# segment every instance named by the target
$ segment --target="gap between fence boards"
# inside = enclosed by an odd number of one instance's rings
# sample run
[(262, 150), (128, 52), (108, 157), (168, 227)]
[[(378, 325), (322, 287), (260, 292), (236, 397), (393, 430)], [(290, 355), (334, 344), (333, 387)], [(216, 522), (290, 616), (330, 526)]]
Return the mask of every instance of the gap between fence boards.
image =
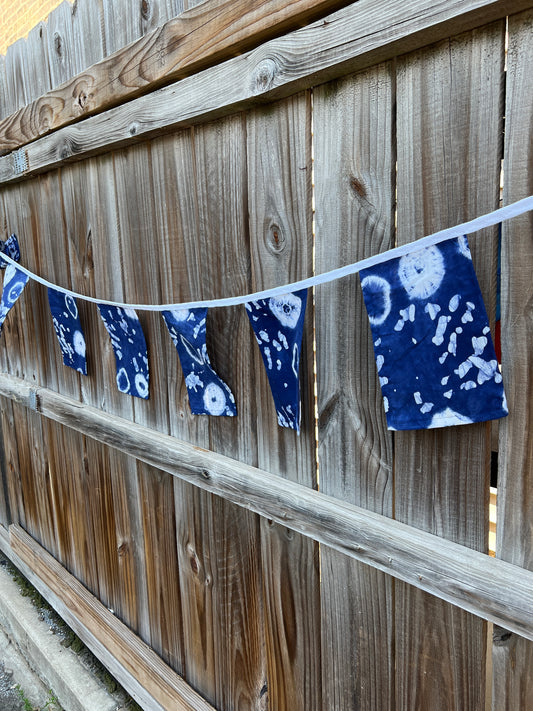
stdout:
[(147, 428), (7, 374), (0, 374), (0, 394), (44, 416), (155, 467), (302, 534), (529, 639), (533, 640), (533, 572), (526, 570), (389, 518), (355, 506), (243, 463)]

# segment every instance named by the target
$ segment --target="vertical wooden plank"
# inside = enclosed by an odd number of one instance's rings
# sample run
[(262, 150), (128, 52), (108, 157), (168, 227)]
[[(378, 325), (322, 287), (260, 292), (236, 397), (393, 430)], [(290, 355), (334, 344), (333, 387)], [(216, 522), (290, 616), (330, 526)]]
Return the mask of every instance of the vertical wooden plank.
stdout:
[[(16, 437), (15, 417), (12, 401), (5, 398), (0, 398), (0, 408), (2, 423), (4, 458), (4, 484), (9, 510), (10, 521), (25, 526), (25, 517), (22, 494)], [(10, 366), (9, 349), (6, 342), (10, 340), (11, 322), (7, 321), (4, 325), (2, 336), (0, 340), (0, 369), (4, 372), (13, 372)], [(7, 239), (11, 233), (8, 224), (8, 216), (5, 201), (5, 194), (0, 192), (0, 202), (2, 239)]]
[[(169, 485), (173, 492), (172, 509), (168, 508), (168, 516), (172, 516), (175, 533), (174, 540), (165, 542), (169, 550), (173, 548), (176, 556), (168, 554), (165, 571), (159, 564), (159, 577), (149, 589), (149, 600), (156, 643), (167, 635), (165, 619), (160, 619), (158, 599), (166, 595), (167, 584), (173, 598), (180, 601), (182, 608), (171, 611), (175, 622), (168, 637), (168, 653), (174, 658), (177, 670), (207, 698), (214, 699), (216, 667), (214, 663), (211, 626), (215, 624), (211, 606), (213, 580), (208, 566), (201, 557), (203, 553), (196, 530), (203, 499), (195, 498), (194, 487), (175, 478)], [(198, 212), (194, 168), (193, 133), (185, 131), (151, 142), (155, 220), (160, 233), (151, 243), (157, 254), (160, 271), (161, 300), (169, 303), (190, 300), (202, 291), (201, 265), (198, 254)], [(169, 433), (205, 448), (209, 448), (208, 417), (193, 416), (190, 412), (184, 378), (175, 348), (160, 317), (162, 336), (157, 358), (164, 367), (158, 387), (158, 397), (165, 397)], [(156, 541), (151, 535), (151, 524), (145, 524), (149, 541)], [(164, 530), (165, 540), (169, 531), (170, 522)], [(157, 585), (165, 586), (157, 593)]]
[(8, 48), (5, 57), (5, 110), (7, 116), (28, 103), (28, 97), (25, 89), (24, 70), (26, 51), (26, 40), (20, 39)]
[[(502, 224), (502, 370), (510, 414), (500, 425), (496, 556), (533, 571), (533, 556), (531, 546), (531, 532), (533, 524), (533, 437), (530, 426), (532, 411), (531, 401), (533, 338), (531, 326), (531, 274), (533, 270), (532, 230), (533, 216), (528, 214)], [(507, 78), (504, 165), (504, 205), (533, 194), (532, 152), (530, 131), (533, 108), (533, 77), (530, 70), (533, 57), (533, 11), (509, 17), (509, 47), (507, 59)], [(493, 711), (509, 711), (533, 706), (533, 643), (498, 628), (494, 633), (493, 648)]]
[(176, 543), (176, 526), (174, 501), (173, 478), (167, 474), (144, 465), (139, 471), (140, 489), (143, 520), (147, 590), (147, 601), (150, 629), (151, 647), (175, 670), (183, 676), (184, 671), (183, 646), (183, 631), (181, 591), (179, 584), (178, 559)]
[[(139, 520), (139, 506), (136, 462), (117, 451), (110, 449), (101, 455), (108, 459), (113, 503), (113, 516), (116, 529), (116, 556), (118, 596), (113, 602), (113, 607), (121, 619), (142, 636), (148, 634), (145, 616), (144, 597), (144, 583), (142, 527)], [(121, 258), (122, 251), (121, 230), (118, 204), (121, 198), (116, 183), (114, 156), (110, 155), (89, 164), (89, 193), (86, 197), (93, 233), (92, 245), (94, 268), (94, 287), (97, 295), (120, 301), (124, 301), (124, 280), (128, 277), (122, 269)], [(133, 398), (119, 392), (116, 383), (115, 359), (109, 338), (98, 316), (97, 331), (92, 334), (94, 349), (99, 347), (103, 358), (98, 358), (96, 368), (101, 371), (102, 381), (94, 395), (98, 398), (99, 406), (129, 419), (133, 419)], [(78, 199), (84, 198), (78, 194)]]
[[(309, 94), (301, 94), (278, 104), (253, 111), (247, 116), (249, 215), (254, 291), (304, 278), (312, 273), (311, 151), (311, 110)], [(267, 661), (268, 705), (277, 709), (319, 709), (321, 704), (318, 545), (266, 520), (261, 518), (261, 539)], [(258, 466), (311, 487), (316, 487), (313, 351), (313, 302), (310, 294), (301, 362), (302, 427), (300, 437), (293, 431), (279, 427), (267, 378), (258, 349), (254, 345), (257, 401)]]
[[(212, 611), (217, 624), (213, 632), (213, 646), (216, 669), (215, 705), (226, 710), (240, 706), (255, 709), (264, 709), (265, 663), (262, 640), (263, 634), (261, 574), (258, 564), (260, 553), (259, 517), (215, 497), (194, 491), (195, 498), (202, 501), (201, 546), (195, 550), (207, 562), (213, 577)], [(199, 268), (204, 298), (246, 292), (250, 285), (250, 261), (247, 222), (246, 131), (243, 117), (236, 116), (194, 130), (194, 152), (198, 209)], [(231, 387), (237, 400), (238, 414), (237, 418), (209, 418), (209, 448), (222, 454), (250, 463), (257, 463), (257, 447), (254, 404), (250, 397), (250, 388), (255, 381), (250, 366), (252, 335), (244, 308), (214, 310), (208, 323), (214, 367)]]
[(0, 119), (6, 118), (8, 114), (7, 111), (6, 81), (5, 55), (0, 54)]
[(64, 1), (49, 14), (47, 21), (47, 36), (51, 85), (53, 89), (75, 75), (77, 67), (77, 61), (73, 28), (73, 6), (68, 2)]
[(106, 43), (106, 51), (108, 55), (122, 48), (128, 44), (143, 36), (148, 32), (162, 24), (172, 17), (175, 9), (180, 7), (180, 3), (175, 0), (103, 0), (103, 13)]
[(100, 1), (78, 0), (73, 4), (65, 1), (50, 13), (47, 22), (47, 38), (51, 83), (53, 89), (103, 58), (104, 54), (103, 19), (103, 10)]
[(102, 0), (77, 0), (72, 6), (73, 50), (74, 60), (76, 65), (74, 74), (78, 74), (102, 59), (105, 55), (105, 47), (103, 25), (103, 11)]
[(2, 402), (0, 402), (0, 524), (7, 528), (12, 521), (10, 509), (8, 481), (11, 475), (9, 468), (9, 463), (6, 456), (6, 448), (5, 443), (12, 433), (4, 430), (7, 423), (7, 419), (5, 415)]
[[(219, 708), (264, 708), (265, 663), (262, 652), (261, 574), (257, 564), (260, 546), (258, 518), (206, 493), (175, 482), (176, 528), (182, 606), (185, 675), (188, 681)], [(236, 117), (154, 142), (153, 151), (155, 201), (166, 239), (162, 240), (163, 296), (170, 301), (245, 293), (250, 285), (250, 263), (246, 217), (246, 135), (242, 118)], [(247, 398), (252, 376), (249, 360), (253, 340), (244, 309), (222, 309), (208, 315), (208, 348), (214, 366), (236, 395), (239, 413), (237, 418), (191, 417), (180, 368), (169, 372), (170, 432), (197, 444), (252, 463), (257, 461), (255, 420)], [(169, 365), (174, 369), (177, 359), (175, 354)]]
[[(121, 264), (124, 287), (124, 297), (127, 302), (161, 303), (160, 264), (158, 243), (165, 238), (160, 232), (155, 216), (153, 181), (149, 144), (144, 144), (117, 153), (115, 157), (115, 183), (117, 194), (117, 208), (119, 224)], [(159, 486), (150, 486), (149, 482), (155, 483), (153, 477), (144, 477), (145, 467), (138, 465), (138, 477), (128, 479), (129, 495), (131, 500), (132, 534), (137, 538), (136, 547), (139, 570), (137, 584), (138, 606), (144, 610), (140, 620), (145, 627), (139, 633), (146, 638), (150, 634), (149, 600), (153, 601), (161, 592), (151, 586), (157, 581), (139, 572), (148, 564), (145, 555), (147, 542), (142, 540), (143, 522), (151, 528), (150, 517), (154, 515), (160, 495)], [(136, 422), (167, 432), (169, 428), (164, 365), (162, 358), (162, 337), (164, 336), (160, 314), (140, 313), (139, 315), (148, 345), (150, 362), (150, 400), (132, 399), (133, 415)], [(175, 536), (174, 522), (169, 519), (167, 532), (161, 534), (163, 541)], [(150, 515), (148, 505), (153, 496), (154, 509)], [(150, 498), (143, 506), (141, 493)], [(161, 558), (160, 565), (167, 565)]]
[[(26, 510), (24, 518), (26, 528), (50, 551), (57, 555), (63, 549), (62, 540), (55, 530), (54, 517), (53, 476), (50, 468), (47, 427), (43, 427), (39, 417), (24, 408), (15, 407), (13, 411), (14, 419), (14, 430), (20, 470), (20, 494)], [(2, 334), (9, 371), (19, 373), (22, 377), (57, 388), (57, 367), (47, 356), (54, 344), (47, 304), (46, 290), (30, 281), (8, 320), (10, 324)], [(43, 217), (46, 207), (43, 200), (42, 181), (38, 179), (15, 185), (5, 193), (5, 219), (10, 231), (14, 231), (18, 234), (23, 262), (38, 273), (46, 262), (46, 256), (43, 260), (40, 245), (46, 243), (47, 231)]]
[[(387, 249), (392, 245), (394, 192), (393, 97), (393, 70), (389, 63), (314, 90), (314, 116), (316, 211), (316, 269), (319, 273)], [(320, 489), (325, 493), (390, 516), (392, 512), (392, 441), (385, 424), (368, 323), (358, 279), (351, 277), (316, 289), (316, 316)], [(392, 579), (326, 548), (321, 548), (322, 612), (322, 680), (324, 709), (393, 709)]]
[[(501, 22), (398, 59), (397, 83), (398, 199), (397, 227), (400, 244), (495, 209), (498, 205), (501, 150), (504, 28)], [(479, 550), (487, 550), (490, 455), (490, 422), (467, 426), (428, 431), (395, 433), (395, 512), (397, 519)], [(484, 709), (485, 700), (486, 625), (483, 621), (404, 584), (396, 583), (396, 705), (401, 709), (430, 708), (438, 697), (440, 709)], [(474, 263), (489, 313), (492, 305), (491, 290), (495, 275), (494, 228), (471, 239)]]
[(49, 61), (47, 39), (47, 27), (45, 22), (40, 22), (30, 31), (26, 40), (26, 48), (24, 74), (27, 95), (26, 98), (26, 103), (35, 99), (41, 96), (51, 89), (51, 81), (49, 69)]

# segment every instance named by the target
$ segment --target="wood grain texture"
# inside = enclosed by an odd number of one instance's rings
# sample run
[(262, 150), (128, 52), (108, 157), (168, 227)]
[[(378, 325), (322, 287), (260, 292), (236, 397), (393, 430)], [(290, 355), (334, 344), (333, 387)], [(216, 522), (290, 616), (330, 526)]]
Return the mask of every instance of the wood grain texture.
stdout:
[[(316, 194), (316, 269), (319, 273), (393, 247), (394, 157), (393, 128), (393, 68), (387, 63), (320, 88), (314, 91), (315, 184)], [(387, 431), (378, 383), (369, 329), (358, 277), (349, 277), (316, 289), (316, 327), (318, 391), (320, 491), (387, 516), (392, 516), (392, 437)], [(321, 553), (323, 666), (322, 664), (323, 709), (389, 709), (393, 701), (392, 579), (324, 547)]]
[[(157, 225), (150, 151), (145, 145), (118, 152), (114, 157), (114, 184), (116, 189), (119, 250), (120, 255), (124, 298), (130, 301), (140, 297), (150, 302), (162, 300), (160, 273), (163, 267), (157, 243), (164, 239)], [(162, 490), (171, 493), (172, 485), (170, 480), (155, 486), (153, 475), (139, 464), (136, 475), (128, 477), (128, 496), (131, 519), (131, 536), (135, 546), (137, 565), (134, 575), (139, 600), (138, 605), (144, 612), (140, 619), (139, 635), (147, 640), (151, 637), (152, 623), (148, 609), (165, 591), (159, 588), (160, 581), (143, 573), (149, 564), (148, 557), (157, 553), (144, 538), (144, 526), (152, 530), (156, 524), (150, 520), (156, 513)], [(132, 414), (135, 421), (164, 432), (169, 431), (165, 362), (161, 359), (163, 334), (160, 314), (141, 314), (140, 319), (149, 350), (150, 364), (150, 400), (131, 398)], [(175, 539), (175, 524), (173, 515), (159, 534), (167, 552)], [(177, 562), (173, 553), (166, 564), (163, 559), (160, 564), (164, 571), (177, 573), (177, 569), (171, 566)], [(175, 633), (171, 636), (177, 644), (181, 635), (178, 609)], [(164, 634), (160, 625), (165, 622), (160, 619), (154, 621), (156, 637)], [(177, 579), (171, 585), (170, 596), (179, 599)], [(182, 653), (179, 647), (168, 652), (181, 659)]]
[[(501, 424), (499, 447), (498, 496), (496, 556), (530, 570), (533, 569), (532, 531), (533, 519), (533, 436), (531, 432), (532, 408), (532, 376), (533, 332), (531, 326), (531, 307), (533, 299), (531, 276), (533, 265), (532, 235), (533, 219), (528, 215), (502, 225), (502, 315), (502, 370), (510, 414)], [(530, 69), (533, 56), (531, 41), (533, 26), (533, 13), (529, 12), (509, 18), (509, 49), (507, 57), (507, 74), (504, 164), (504, 204), (533, 192), (532, 155), (530, 131), (533, 108), (533, 80)], [(496, 627), (493, 638), (493, 710), (509, 711), (533, 706), (533, 644), (519, 638), (503, 629)]]
[(9, 115), (8, 112), (6, 90), (6, 84), (5, 61), (5, 56), (0, 54), (0, 120), (4, 119)]
[[(171, 302), (189, 298), (204, 288), (198, 251), (200, 231), (196, 190), (193, 133), (185, 131), (152, 142), (150, 154), (153, 177), (153, 191), (156, 231), (150, 246), (161, 269), (158, 279), (163, 297)], [(211, 555), (199, 534), (202, 500), (194, 494), (192, 485), (174, 478), (170, 484), (168, 507), (175, 531), (169, 546), (174, 547), (175, 561), (174, 577), (169, 586), (170, 594), (179, 597), (181, 606), (170, 613), (176, 620), (174, 649), (186, 679), (209, 698), (214, 699), (216, 682), (211, 629), (215, 615), (211, 612), (212, 580), (210, 565)], [(154, 384), (166, 397), (167, 430), (172, 436), (187, 440), (202, 448), (209, 448), (208, 418), (193, 416), (190, 411), (185, 381), (176, 350), (161, 319), (162, 336), (156, 366), (161, 372), (160, 382)], [(163, 532), (166, 538), (170, 526), (168, 522)], [(166, 596), (168, 590), (161, 588), (161, 595)]]
[[(210, 618), (217, 624), (212, 628), (207, 627), (207, 648), (213, 655), (215, 679), (213, 704), (222, 709), (243, 708), (264, 709), (265, 700), (261, 695), (265, 682), (265, 659), (263, 643), (261, 572), (257, 563), (260, 548), (259, 519), (248, 511), (240, 511), (226, 501), (193, 490), (191, 499), (196, 519), (194, 527), (180, 528), (180, 543), (187, 556), (187, 576), (183, 581), (197, 600), (204, 604), (202, 625)], [(246, 289), (250, 282), (250, 263), (246, 217), (246, 135), (243, 117), (236, 116), (192, 131), (193, 171), (190, 189), (194, 190), (197, 202), (195, 229), (201, 295), (208, 298)], [(233, 391), (237, 401), (238, 418), (208, 418), (208, 447), (241, 462), (256, 464), (255, 412), (248, 396), (250, 384), (249, 354), (253, 345), (246, 312), (242, 309), (215, 310), (208, 321), (208, 345), (214, 367)], [(206, 580), (205, 597), (198, 599), (198, 581)], [(197, 627), (189, 641), (197, 646), (199, 641)], [(187, 500), (179, 501), (179, 514), (184, 515)], [(198, 574), (194, 566), (197, 560), (199, 564)]]
[[(294, 0), (290, 4), (283, 0), (211, 0), (196, 8), (189, 2), (189, 11), (171, 19), (174, 7), (152, 0), (142, 3), (137, 0), (116, 0), (104, 3), (102, 20), (105, 36), (106, 57), (87, 61), (85, 47), (95, 44), (100, 24), (98, 4), (91, 3), (92, 12), (97, 14), (92, 31), (82, 36), (89, 40), (81, 44), (79, 35), (75, 30), (75, 15), (89, 8), (89, 0), (84, 0), (73, 7), (64, 1), (48, 19), (49, 50), (57, 71), (52, 72), (52, 91), (29, 94), (25, 107), (10, 123), (0, 124), (0, 151), (14, 149), (19, 141), (25, 143), (82, 117), (108, 109), (112, 106), (171, 82), (248, 50), (274, 37), (306, 24), (347, 4), (347, 0)], [(76, 56), (82, 65), (77, 72), (60, 70), (68, 54)], [(13, 56), (34, 47), (23, 42)], [(24, 104), (12, 106), (12, 113)], [(39, 95), (40, 100), (29, 103)]]
[[(253, 110), (246, 118), (248, 156), (248, 207), (253, 278), (250, 286), (256, 291), (276, 282), (289, 282), (309, 276), (312, 272), (311, 151), (311, 107), (309, 94), (304, 93), (267, 108)], [(314, 542), (262, 518), (261, 523), (261, 545), (265, 616), (265, 637), (268, 666), (265, 699), (269, 708), (298, 710), (319, 709), (321, 705), (320, 674), (320, 626), (318, 547)], [(302, 429), (299, 437), (294, 431), (279, 427), (266, 374), (259, 351), (253, 343), (255, 387), (249, 395), (254, 413), (252, 424), (258, 432), (258, 467), (316, 489), (313, 353), (313, 302), (309, 293), (300, 371), (302, 408)]]
[(17, 564), (22, 563), (22, 570), (90, 648), (99, 656), (104, 659), (115, 676), (145, 708), (151, 711), (164, 711), (171, 708), (177, 711), (215, 711), (212, 707), (175, 673), (160, 660), (158, 656), (95, 598), (47, 552), (21, 528), (13, 525), (9, 530), (9, 538), (1, 531), (0, 542), (3, 551)]
[[(142, 97), (73, 125), (67, 126), (26, 146), (29, 167), (26, 175), (50, 169), (51, 166), (74, 160), (184, 125), (204, 121), (239, 110), (243, 107), (290, 95), (297, 91), (393, 57), (397, 54), (448, 36), (453, 32), (485, 24), (492, 16), (504, 17), (510, 9), (518, 10), (529, 6), (531, 0), (470, 0), (466, 5), (464, 0), (436, 4), (431, 0), (424, 0), (423, 6), (416, 0), (399, 4), (393, 0), (382, 0), (383, 5), (378, 12), (374, 0), (360, 0), (328, 19), (262, 45), (258, 49)], [(12, 155), (0, 158), (0, 183), (22, 178), (14, 169)], [(0, 134), (9, 139), (9, 125), (4, 122)], [(5, 147), (7, 151), (21, 143), (16, 141)], [(37, 135), (34, 130), (22, 143)]]
[[(435, 535), (339, 500), (238, 461), (159, 433), (132, 422), (69, 399), (51, 391), (33, 386), (11, 376), (0, 374), (0, 394), (49, 418), (70, 426), (97, 441), (108, 445), (200, 488), (283, 525), (449, 602), (528, 638), (533, 638), (533, 625), (530, 612), (533, 601), (533, 573)], [(194, 570), (201, 568), (195, 560)]]
[[(398, 60), (397, 95), (398, 187), (398, 240), (400, 244), (495, 209), (498, 205), (501, 152), (504, 24), (496, 23), (482, 30), (468, 33)], [(395, 433), (395, 516), (400, 520), (485, 552), (488, 544), (488, 522), (490, 422), (461, 428)], [(396, 643), (396, 699), (401, 708), (428, 708), (436, 697), (442, 709), (484, 709), (486, 630), (483, 622), (399, 583), (395, 593)], [(474, 263), (483, 294), (490, 295), (495, 273), (494, 229), (471, 239)], [(490, 312), (490, 297), (485, 304)]]

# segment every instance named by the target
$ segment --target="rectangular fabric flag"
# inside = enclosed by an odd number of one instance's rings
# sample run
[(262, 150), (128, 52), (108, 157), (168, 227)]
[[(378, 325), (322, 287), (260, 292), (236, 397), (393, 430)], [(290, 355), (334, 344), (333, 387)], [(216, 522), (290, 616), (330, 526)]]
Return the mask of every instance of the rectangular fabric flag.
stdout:
[(461, 237), (406, 254), (360, 272), (362, 290), (372, 332), (377, 366), (389, 430), (425, 429), (484, 421), (504, 417), (508, 413), (502, 380), (490, 332), (487, 315), (472, 261), (467, 238)]
[(18, 269), (12, 264), (8, 264), (5, 270), (2, 294), (0, 302), (0, 334), (8, 313), (14, 305), (20, 296), (29, 279), (29, 277)]
[(278, 417), (278, 425), (293, 429), (299, 433), (300, 423), (299, 363), (308, 290), (304, 289), (297, 292), (246, 303), (247, 313), (259, 346), (267, 374)]
[(86, 344), (78, 312), (76, 300), (71, 296), (48, 287), (48, 298), (54, 327), (63, 358), (63, 364), (87, 376), (86, 349)]
[(147, 349), (145, 338), (141, 325), (136, 313), (133, 309), (107, 305), (97, 304), (100, 314), (110, 338), (114, 351), (116, 363), (116, 378), (117, 386), (120, 392), (144, 399), (149, 399), (149, 371)]
[[(20, 250), (18, 241), (16, 235), (12, 234), (5, 242), (0, 239), (0, 253), (5, 254), (12, 259), (17, 262), (20, 260)], [(8, 263), (4, 260), (0, 260), (0, 268), (5, 269)]]

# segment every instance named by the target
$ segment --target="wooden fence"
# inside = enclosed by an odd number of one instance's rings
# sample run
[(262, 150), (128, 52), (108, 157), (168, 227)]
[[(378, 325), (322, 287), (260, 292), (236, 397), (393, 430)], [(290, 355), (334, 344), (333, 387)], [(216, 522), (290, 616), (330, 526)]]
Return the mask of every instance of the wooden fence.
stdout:
[[(117, 392), (113, 351), (93, 304), (78, 303), (88, 343), (88, 378), (62, 366), (43, 287), (31, 281), (4, 327), (0, 349), (1, 456), (0, 545), (146, 709), (338, 711), (525, 709), (533, 707), (533, 488), (531, 420), (532, 219), (531, 214), (503, 223), (501, 230), (502, 369), (510, 413), (502, 422), (415, 432), (388, 432), (358, 277), (350, 277), (316, 288), (307, 310), (301, 366), (303, 421), (301, 435), (278, 427), (263, 365), (242, 306), (209, 311), (208, 344), (215, 367), (237, 396), (238, 418), (192, 417), (177, 354), (158, 314), (140, 313), (150, 353), (151, 395), (147, 402)], [(51, 281), (94, 297), (137, 303), (166, 303), (243, 294), (326, 271), (493, 210), (516, 200), (533, 193), (531, 126), (533, 110), (533, 2), (529, 0), (360, 0), (352, 4), (321, 0), (268, 1), (82, 0), (63, 4), (0, 61), (0, 237), (18, 233), (24, 265)], [(492, 322), (495, 315), (498, 229), (491, 227), (471, 237), (475, 267)], [(499, 430), (496, 558), (488, 557), (490, 444)]]

